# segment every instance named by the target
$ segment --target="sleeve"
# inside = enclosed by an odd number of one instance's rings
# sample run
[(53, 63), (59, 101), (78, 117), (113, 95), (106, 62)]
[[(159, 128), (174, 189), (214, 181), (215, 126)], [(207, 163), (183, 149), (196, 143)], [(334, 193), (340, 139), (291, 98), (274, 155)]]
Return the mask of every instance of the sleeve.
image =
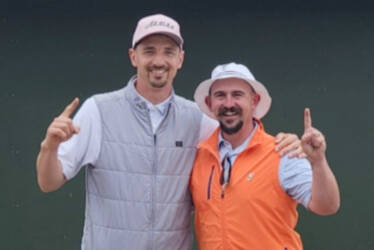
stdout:
[(101, 120), (98, 108), (93, 98), (91, 97), (84, 102), (73, 119), (74, 125), (80, 126), (80, 132), (68, 140), (60, 144), (58, 151), (58, 158), (62, 165), (63, 173), (68, 180), (74, 177), (82, 167), (88, 164), (95, 165), (99, 155), (101, 142)]
[(311, 199), (312, 177), (312, 171), (311, 166), (308, 160), (304, 158), (289, 158), (287, 155), (282, 157), (279, 168), (279, 177), (280, 183), (284, 191), (293, 199), (307, 208), (309, 203)]
[(203, 115), (201, 121), (200, 127), (199, 142), (200, 142), (209, 138), (219, 125), (218, 121), (215, 120), (203, 113)]

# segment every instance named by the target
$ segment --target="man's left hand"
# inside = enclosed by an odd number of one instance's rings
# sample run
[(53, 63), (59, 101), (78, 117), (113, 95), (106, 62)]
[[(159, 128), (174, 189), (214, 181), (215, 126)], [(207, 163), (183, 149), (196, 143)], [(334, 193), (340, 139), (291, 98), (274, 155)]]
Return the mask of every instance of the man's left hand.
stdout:
[(309, 161), (314, 165), (313, 163), (316, 163), (321, 162), (325, 160), (326, 144), (325, 138), (323, 134), (318, 130), (312, 126), (312, 122), (310, 110), (309, 108), (305, 108), (304, 115), (304, 133), (301, 139), (301, 145)]

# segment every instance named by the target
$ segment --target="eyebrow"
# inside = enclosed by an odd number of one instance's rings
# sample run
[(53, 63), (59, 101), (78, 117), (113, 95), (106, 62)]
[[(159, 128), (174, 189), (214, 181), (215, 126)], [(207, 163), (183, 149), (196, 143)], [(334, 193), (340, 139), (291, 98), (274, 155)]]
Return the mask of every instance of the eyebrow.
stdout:
[[(217, 90), (213, 92), (212, 93), (211, 89), (209, 90), (210, 94), (216, 95), (215, 94), (223, 93), (227, 93), (227, 91), (221, 90)], [(233, 94), (242, 93), (240, 94), (245, 94), (245, 91), (239, 90), (231, 90), (233, 91), (229, 91), (228, 93)]]
[(148, 50), (155, 49), (155, 47), (151, 45), (146, 45), (148, 46), (145, 46), (141, 49), (144, 50)]
[(177, 51), (178, 49), (178, 47), (166, 47), (165, 50), (172, 51)]
[[(170, 46), (166, 46), (168, 47), (162, 48), (166, 51), (172, 52), (176, 52), (178, 49), (178, 47)], [(151, 45), (146, 45), (142, 47), (141, 50), (144, 51), (151, 50), (155, 50), (156, 48), (155, 46)]]
[(234, 90), (230, 92), (236, 94), (240, 93), (241, 94), (245, 94), (245, 91), (239, 90)]
[(218, 91), (215, 91), (211, 93), (213, 97), (214, 96), (227, 95), (227, 93), (226, 92), (221, 90), (216, 90)]

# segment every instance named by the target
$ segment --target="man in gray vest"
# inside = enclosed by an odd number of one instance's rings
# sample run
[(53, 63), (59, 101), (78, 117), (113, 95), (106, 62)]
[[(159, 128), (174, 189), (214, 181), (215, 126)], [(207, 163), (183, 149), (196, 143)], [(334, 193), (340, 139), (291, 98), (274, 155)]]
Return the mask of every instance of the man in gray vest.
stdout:
[[(218, 125), (216, 121), (201, 113), (196, 104), (175, 94), (172, 87), (173, 81), (184, 60), (183, 42), (178, 23), (169, 17), (159, 14), (144, 17), (139, 21), (133, 36), (132, 46), (129, 50), (130, 59), (137, 72), (122, 89), (108, 93), (95, 95), (87, 99), (72, 120), (70, 116), (78, 106), (79, 101), (77, 97), (48, 127), (37, 161), (37, 172), (39, 187), (45, 192), (54, 191), (76, 175), (84, 165), (86, 170), (86, 200), (84, 229), (82, 243), (82, 250), (108, 250), (129, 249), (134, 250), (153, 249), (188, 250), (192, 248), (192, 233), (190, 223), (191, 201), (188, 189), (189, 178), (198, 142), (208, 137)], [(281, 133), (278, 138), (281, 155), (295, 148), (294, 155), (301, 154), (300, 142), (296, 136)]]

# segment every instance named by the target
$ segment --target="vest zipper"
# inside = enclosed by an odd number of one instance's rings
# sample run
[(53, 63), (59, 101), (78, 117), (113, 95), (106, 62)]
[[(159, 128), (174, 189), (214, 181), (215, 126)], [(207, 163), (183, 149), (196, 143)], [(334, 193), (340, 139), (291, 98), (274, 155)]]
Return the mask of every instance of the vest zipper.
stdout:
[(221, 193), (221, 197), (223, 200), (225, 193), (224, 186), (223, 188), (222, 186)]
[(154, 190), (156, 190), (155, 184), (156, 182), (155, 181), (157, 169), (157, 151), (156, 147), (157, 143), (157, 135), (155, 134), (153, 135), (154, 145), (154, 161), (152, 171), (152, 181), (151, 200), (151, 236), (150, 249), (152, 250), (154, 247), (154, 231), (155, 213), (155, 209), (154, 204), (156, 199), (156, 195)]
[[(154, 230), (155, 212), (154, 203), (156, 194), (154, 190), (156, 190), (155, 186), (156, 182), (155, 180), (157, 176), (157, 133), (162, 125), (165, 121), (169, 113), (171, 107), (171, 103), (169, 103), (166, 114), (163, 118), (153, 135), (154, 145), (154, 160), (152, 172), (152, 180), (151, 201), (151, 238), (150, 249), (152, 250), (154, 247)], [(148, 115), (149, 123), (151, 126), (151, 131), (153, 131), (153, 127), (151, 118), (149, 114)]]
[(211, 185), (212, 179), (214, 172), (215, 167), (213, 164), (211, 171), (208, 181), (207, 190), (207, 200), (211, 199), (210, 198), (211, 192)]

